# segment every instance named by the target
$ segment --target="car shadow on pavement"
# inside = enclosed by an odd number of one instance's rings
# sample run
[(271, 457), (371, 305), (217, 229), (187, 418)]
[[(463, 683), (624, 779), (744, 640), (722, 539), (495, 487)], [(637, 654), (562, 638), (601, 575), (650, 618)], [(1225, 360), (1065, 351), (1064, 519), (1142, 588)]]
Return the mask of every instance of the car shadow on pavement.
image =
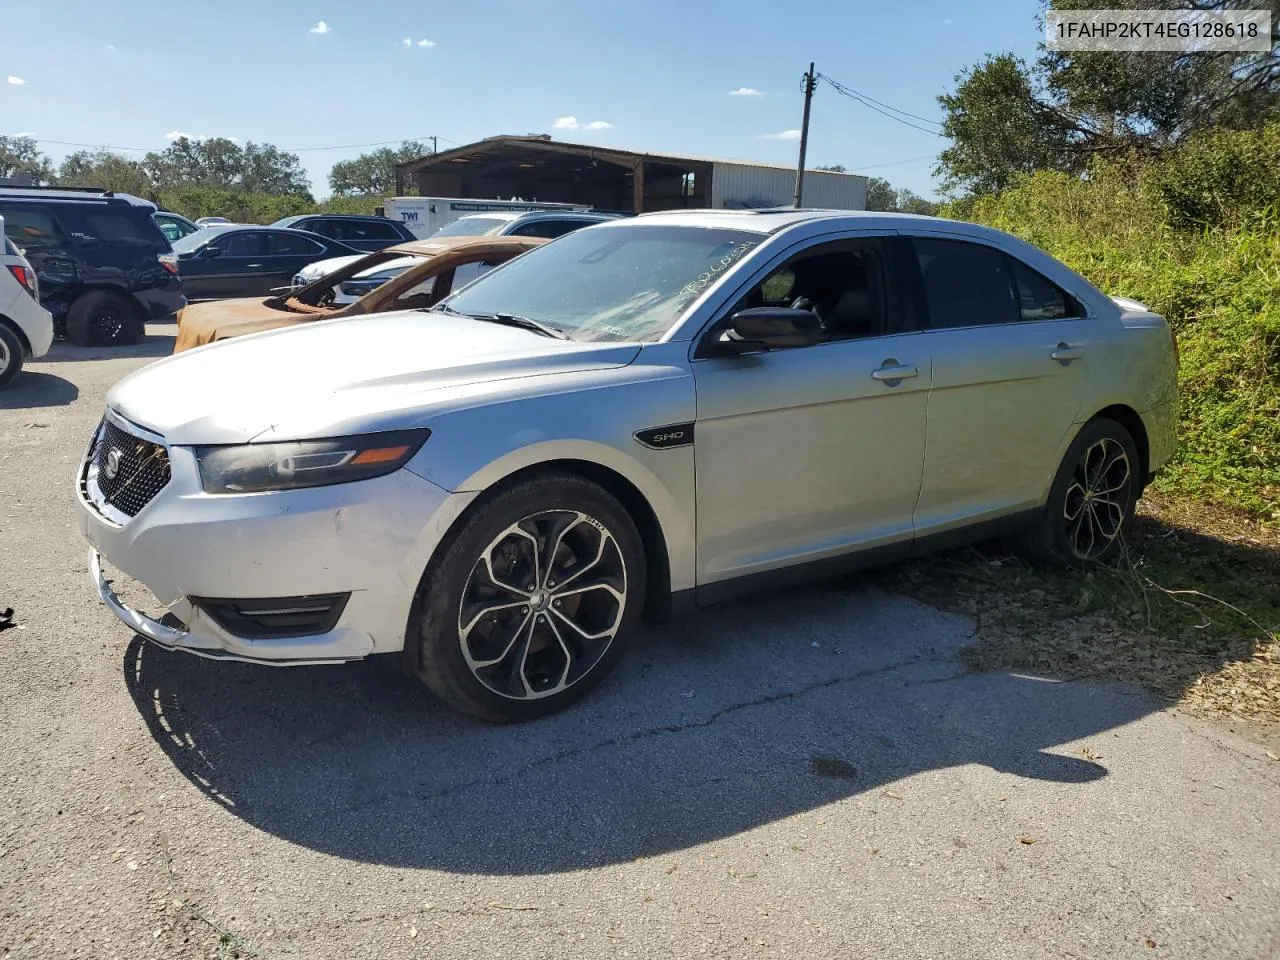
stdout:
[(617, 672), (591, 696), (564, 713), (520, 726), (496, 727), (455, 714), (411, 679), (373, 663), (283, 670), (209, 661), (156, 649), (137, 637), (125, 654), (125, 681), (156, 742), (191, 783), (230, 812), (263, 831), (309, 848), (362, 862), (483, 874), (539, 874), (625, 862), (712, 841), (930, 771), (972, 764), (1073, 789), (1106, 776), (1106, 768), (1061, 745), (1138, 719), (1159, 707), (1153, 699), (1121, 688), (1052, 682), (1013, 674), (967, 674), (954, 655), (972, 637), (969, 623), (904, 598), (847, 584), (790, 591), (705, 612), (648, 630), (637, 638)]
[(64, 340), (56, 340), (44, 356), (29, 363), (34, 364), (53, 362), (71, 362), (144, 358), (160, 358), (172, 354), (178, 326), (173, 323), (161, 322), (148, 325), (147, 334), (139, 343), (126, 346), (79, 346)]
[(69, 405), (77, 399), (80, 391), (76, 385), (57, 375), (35, 371), (28, 367), (19, 373), (8, 386), (0, 390), (0, 409), (26, 409)]

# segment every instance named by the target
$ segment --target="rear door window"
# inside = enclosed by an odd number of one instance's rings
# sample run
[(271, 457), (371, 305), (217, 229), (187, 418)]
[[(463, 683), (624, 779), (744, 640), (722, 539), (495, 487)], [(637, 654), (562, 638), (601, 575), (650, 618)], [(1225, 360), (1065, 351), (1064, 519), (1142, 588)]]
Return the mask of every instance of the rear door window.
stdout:
[(994, 248), (966, 241), (918, 237), (913, 240), (929, 316), (929, 328), (940, 329), (981, 326), (1017, 322), (1023, 319), (1014, 298), (1012, 278), (1005, 253)]
[(150, 246), (158, 241), (154, 232), (157, 228), (148, 220), (144, 222), (141, 217), (135, 217), (123, 212), (111, 211), (85, 211), (81, 218), (88, 237), (104, 243), (115, 243), (136, 246)]
[(54, 216), (44, 208), (25, 205), (0, 205), (0, 214), (4, 219), (5, 236), (18, 247), (25, 250), (57, 246), (64, 242), (66, 236)]
[(547, 219), (536, 221), (516, 228), (509, 235), (554, 239), (580, 227), (588, 225), (585, 221), (566, 219)]

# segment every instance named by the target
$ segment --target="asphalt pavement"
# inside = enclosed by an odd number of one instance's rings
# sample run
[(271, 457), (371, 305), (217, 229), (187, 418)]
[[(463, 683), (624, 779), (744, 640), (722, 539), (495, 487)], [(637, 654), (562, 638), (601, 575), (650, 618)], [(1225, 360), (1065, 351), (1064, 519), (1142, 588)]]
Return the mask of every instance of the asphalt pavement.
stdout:
[(1280, 766), (1258, 745), (1125, 688), (965, 671), (955, 655), (972, 637), (972, 623), (850, 580), (758, 597), (644, 631), (615, 675), (570, 712), (521, 727), (494, 727), (453, 714), (412, 681), (378, 663), (284, 670), (211, 662), (153, 648), (131, 635), (91, 594), (75, 518), (74, 473), (112, 382), (171, 348), (173, 327), (155, 324), (139, 348), (84, 350), (60, 344), (0, 394), (0, 607), (13, 606), (16, 626), (0, 635), (0, 958), (60, 958), (742, 957), (1047, 958), (1183, 957), (1273, 960), (1280, 955)]

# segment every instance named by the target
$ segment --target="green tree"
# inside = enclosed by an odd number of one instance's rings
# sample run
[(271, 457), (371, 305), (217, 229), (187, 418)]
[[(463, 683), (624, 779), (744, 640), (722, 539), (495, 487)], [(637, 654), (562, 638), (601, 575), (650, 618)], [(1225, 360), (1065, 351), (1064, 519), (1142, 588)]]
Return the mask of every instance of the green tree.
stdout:
[[(952, 142), (941, 154), (936, 171), (949, 194), (983, 194), (1007, 189), (1021, 176), (1042, 168), (1081, 174), (1095, 156), (1157, 155), (1195, 133), (1211, 129), (1250, 129), (1280, 114), (1280, 34), (1273, 32), (1271, 49), (1265, 53), (1145, 53), (1053, 52), (1043, 49), (1031, 65), (1009, 54), (992, 55), (956, 76), (956, 89), (937, 98), (944, 111), (943, 132)], [(1233, 10), (1255, 7), (1254, 0), (1106, 0), (1107, 8)], [(1091, 9), (1100, 6), (1095, 0), (1049, 0), (1043, 10)], [(1269, 0), (1274, 30), (1280, 29), (1280, 0)]]
[(141, 163), (157, 189), (194, 186), (215, 190), (227, 190), (274, 195), (300, 195), (310, 200), (310, 185), (296, 154), (285, 152), (270, 144), (247, 143), (243, 148), (228, 138), (192, 139), (181, 136), (163, 151), (148, 153)]
[(405, 141), (396, 149), (384, 147), (335, 164), (329, 174), (330, 188), (335, 196), (389, 195), (395, 188), (395, 165), (426, 155), (431, 152), (421, 141)]
[(889, 182), (881, 178), (873, 177), (868, 180), (868, 185), (865, 209), (869, 211), (895, 211), (897, 196), (896, 192)]
[(12, 177), (27, 174), (36, 176), (41, 183), (48, 183), (52, 177), (52, 163), (39, 149), (35, 139), (28, 137), (0, 136), (0, 177)]
[(155, 193), (154, 184), (141, 162), (104, 150), (93, 151), (83, 150), (68, 155), (58, 167), (54, 182), (62, 186), (93, 186), (149, 198)]

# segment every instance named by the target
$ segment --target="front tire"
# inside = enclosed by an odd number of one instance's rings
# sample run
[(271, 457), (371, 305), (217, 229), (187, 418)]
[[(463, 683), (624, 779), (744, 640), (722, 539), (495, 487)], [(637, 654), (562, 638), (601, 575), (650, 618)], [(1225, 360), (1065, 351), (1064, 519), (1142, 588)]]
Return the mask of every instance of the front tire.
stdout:
[(81, 346), (115, 346), (134, 345), (142, 340), (145, 330), (137, 309), (130, 299), (108, 290), (91, 290), (78, 297), (69, 308), (66, 323), (67, 337), (75, 344)]
[(504, 723), (524, 721), (563, 709), (589, 692), (615, 667), (644, 605), (646, 568), (642, 540), (630, 515), (608, 491), (576, 475), (557, 472), (534, 475), (481, 498), (423, 578), (419, 602), (417, 671), (427, 686), (455, 709), (490, 721)]
[(22, 369), (25, 359), (25, 348), (21, 340), (15, 332), (5, 323), (0, 323), (0, 387), (3, 387), (13, 380)]
[(1125, 426), (1109, 419), (1097, 418), (1086, 424), (1069, 447), (1052, 485), (1049, 497), (1039, 521), (1023, 540), (1028, 552), (1042, 560), (1079, 567), (1104, 560), (1115, 552), (1122, 541), (1123, 526), (1132, 514), (1141, 491), (1140, 460), (1135, 442)]

